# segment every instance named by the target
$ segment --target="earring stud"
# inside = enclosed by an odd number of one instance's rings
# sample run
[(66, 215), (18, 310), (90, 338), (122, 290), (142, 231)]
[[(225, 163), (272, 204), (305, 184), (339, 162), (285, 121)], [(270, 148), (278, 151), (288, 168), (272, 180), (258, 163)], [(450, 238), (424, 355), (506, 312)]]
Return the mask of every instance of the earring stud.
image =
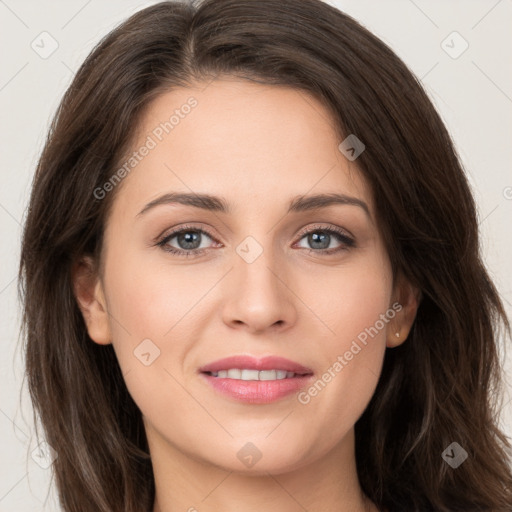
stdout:
[(398, 332), (396, 332), (395, 335), (398, 339), (400, 337), (400, 333)]

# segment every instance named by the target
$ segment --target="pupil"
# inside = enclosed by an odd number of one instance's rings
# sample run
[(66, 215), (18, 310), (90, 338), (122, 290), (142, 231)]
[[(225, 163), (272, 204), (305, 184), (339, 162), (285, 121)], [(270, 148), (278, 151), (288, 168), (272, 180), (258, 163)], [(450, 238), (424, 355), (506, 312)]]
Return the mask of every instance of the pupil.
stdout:
[[(329, 244), (329, 236), (331, 236), (327, 234), (322, 232), (317, 232), (319, 233), (314, 233), (309, 236), (309, 240), (313, 247), (316, 248), (323, 249), (328, 248)], [(320, 244), (322, 246), (318, 247), (316, 244)], [(317, 234), (320, 233), (322, 234)]]
[(182, 246), (181, 242), (186, 246), (181, 248), (185, 249), (193, 249), (199, 247), (194, 245), (199, 239), (199, 234), (196, 232), (186, 232), (178, 236), (178, 241)]

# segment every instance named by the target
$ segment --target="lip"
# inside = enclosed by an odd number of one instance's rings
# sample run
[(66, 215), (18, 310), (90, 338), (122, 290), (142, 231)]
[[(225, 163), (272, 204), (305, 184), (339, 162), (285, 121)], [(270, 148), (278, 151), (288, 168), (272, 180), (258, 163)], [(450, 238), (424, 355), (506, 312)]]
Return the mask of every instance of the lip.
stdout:
[[(250, 356), (232, 356), (207, 364), (199, 369), (200, 375), (214, 390), (229, 398), (242, 402), (252, 404), (268, 404), (284, 398), (309, 385), (313, 377), (313, 371), (305, 366), (285, 358), (274, 356), (268, 356), (260, 359)], [(217, 372), (221, 370), (227, 370), (233, 368), (259, 370), (284, 370), (298, 374), (294, 377), (279, 380), (261, 381), (246, 381), (239, 379), (230, 379), (211, 376), (208, 372)]]
[(304, 375), (314, 373), (311, 369), (285, 358), (276, 356), (269, 356), (261, 358), (257, 358), (252, 356), (242, 355), (225, 358), (215, 361), (204, 366), (199, 369), (200, 372), (216, 372), (222, 370), (227, 370), (233, 368), (261, 370), (283, 370)]

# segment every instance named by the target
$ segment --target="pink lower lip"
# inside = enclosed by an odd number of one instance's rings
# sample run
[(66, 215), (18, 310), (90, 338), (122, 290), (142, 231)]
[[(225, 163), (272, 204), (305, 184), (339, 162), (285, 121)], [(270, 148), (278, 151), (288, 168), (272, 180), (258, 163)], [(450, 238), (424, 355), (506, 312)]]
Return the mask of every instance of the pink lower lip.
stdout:
[(259, 381), (246, 381), (238, 379), (233, 379), (214, 377), (206, 373), (201, 373), (202, 377), (216, 390), (225, 395), (238, 401), (255, 404), (264, 404), (274, 402), (298, 391), (309, 384), (313, 375), (307, 375), (279, 380)]

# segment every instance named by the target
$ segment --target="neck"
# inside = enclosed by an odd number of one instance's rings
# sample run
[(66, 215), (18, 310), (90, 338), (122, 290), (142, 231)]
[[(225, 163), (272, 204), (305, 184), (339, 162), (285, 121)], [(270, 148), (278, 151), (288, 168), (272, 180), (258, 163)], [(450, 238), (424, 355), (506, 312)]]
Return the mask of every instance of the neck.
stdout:
[(254, 512), (264, 510), (270, 512), (296, 512), (301, 509), (310, 512), (378, 512), (377, 507), (366, 498), (360, 489), (355, 462), (353, 429), (338, 445), (321, 458), (287, 471), (273, 473), (262, 470), (256, 474), (239, 472), (226, 468), (222, 468), (187, 455), (150, 431), (148, 435), (155, 479), (156, 495), (153, 512), (212, 512), (220, 510), (224, 512)]

